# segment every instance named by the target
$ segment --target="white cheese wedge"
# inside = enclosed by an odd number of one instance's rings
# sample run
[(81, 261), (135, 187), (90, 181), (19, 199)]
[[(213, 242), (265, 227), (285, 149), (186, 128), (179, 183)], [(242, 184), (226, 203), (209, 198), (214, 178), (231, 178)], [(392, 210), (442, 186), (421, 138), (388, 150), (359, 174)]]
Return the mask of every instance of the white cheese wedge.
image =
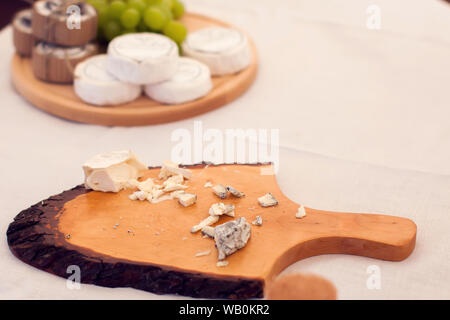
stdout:
[(138, 98), (142, 92), (142, 87), (138, 85), (123, 82), (119, 80), (107, 71), (107, 55), (102, 54), (89, 58), (76, 66), (74, 78), (74, 89), (79, 98), (90, 104), (99, 106), (108, 105), (116, 105), (130, 102)]
[(221, 27), (208, 27), (195, 32), (189, 33), (182, 46), (184, 55), (202, 62), (208, 66), (212, 75), (217, 76), (232, 74), (240, 71), (247, 67), (251, 62), (251, 52), (248, 40), (244, 34), (236, 29)]
[(85, 162), (83, 169), (85, 176), (85, 184), (86, 188), (104, 192), (118, 192), (126, 187), (129, 181), (140, 177), (147, 168), (143, 163), (141, 163), (131, 151), (126, 150), (124, 151), (115, 151), (97, 155)]
[(209, 67), (198, 61), (188, 58), (183, 57), (179, 59), (177, 72), (169, 79), (163, 82), (152, 84), (145, 86), (145, 93), (152, 99), (165, 104), (179, 104), (189, 102), (200, 98), (208, 94), (213, 87)]
[(206, 226), (201, 229), (201, 233), (205, 236), (209, 237), (210, 238), (214, 238), (215, 230), (215, 228), (210, 226)]
[(176, 72), (178, 67), (179, 54), (177, 44), (168, 37), (154, 33), (133, 33), (120, 36), (111, 41), (108, 47), (108, 71), (122, 81), (135, 84), (144, 85), (158, 83), (166, 80), (173, 76)]

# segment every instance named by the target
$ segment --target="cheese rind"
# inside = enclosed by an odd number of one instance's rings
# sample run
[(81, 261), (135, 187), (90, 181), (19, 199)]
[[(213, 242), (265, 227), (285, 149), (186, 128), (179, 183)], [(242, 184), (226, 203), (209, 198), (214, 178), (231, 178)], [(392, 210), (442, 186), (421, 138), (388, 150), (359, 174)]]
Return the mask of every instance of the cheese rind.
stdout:
[(208, 94), (213, 87), (209, 67), (198, 61), (188, 58), (183, 57), (179, 59), (177, 72), (172, 77), (165, 81), (159, 83), (146, 85), (144, 90), (147, 96), (156, 101), (166, 104), (179, 104), (189, 102), (200, 98)]
[(174, 75), (177, 72), (179, 55), (177, 44), (168, 37), (154, 33), (134, 33), (132, 34), (127, 34), (117, 37), (111, 41), (108, 47), (108, 71), (121, 81), (135, 84), (144, 85), (157, 83), (165, 81)]
[(248, 39), (243, 33), (235, 29), (222, 27), (208, 27), (195, 32), (190, 32), (182, 46), (184, 55), (195, 59), (202, 62), (208, 66), (213, 76), (219, 76), (236, 73), (247, 67), (251, 62), (251, 52)]
[(147, 168), (143, 163), (141, 163), (131, 151), (126, 150), (124, 151), (115, 151), (97, 155), (85, 162), (83, 169), (85, 176), (85, 185), (87, 189), (105, 192), (118, 192), (127, 187), (128, 181), (139, 178)]

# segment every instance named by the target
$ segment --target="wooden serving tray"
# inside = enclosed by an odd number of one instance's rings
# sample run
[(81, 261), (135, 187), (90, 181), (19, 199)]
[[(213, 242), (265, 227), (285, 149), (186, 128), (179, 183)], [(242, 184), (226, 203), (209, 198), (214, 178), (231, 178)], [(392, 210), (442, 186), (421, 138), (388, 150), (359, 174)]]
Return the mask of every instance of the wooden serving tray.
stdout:
[[(254, 81), (257, 71), (257, 54), (253, 42), (249, 39), (253, 57), (251, 64), (247, 68), (236, 74), (219, 77), (213, 77), (213, 90), (205, 97), (185, 104), (175, 105), (164, 105), (143, 96), (130, 103), (117, 106), (93, 106), (85, 103), (76, 96), (72, 85), (63, 85), (47, 83), (36, 79), (32, 71), (31, 60), (14, 54), (12, 61), (12, 81), (18, 92), (32, 104), (45, 111), (60, 117), (79, 122), (111, 126), (136, 126), (163, 123), (189, 118), (218, 108), (236, 99), (246, 91)], [(201, 15), (190, 13), (186, 13), (181, 20), (185, 23), (190, 32), (210, 26), (220, 26), (231, 27), (227, 23)]]
[[(199, 200), (193, 206), (185, 208), (172, 199), (155, 204), (144, 201), (132, 201), (127, 197), (134, 191), (126, 190), (116, 193), (105, 193), (86, 190), (82, 185), (43, 201), (21, 212), (10, 225), (7, 232), (8, 243), (12, 252), (21, 260), (40, 269), (67, 278), (67, 268), (71, 265), (78, 265), (81, 270), (81, 282), (108, 287), (131, 287), (161, 294), (169, 293), (195, 297), (218, 298), (248, 298), (263, 297), (265, 288), (285, 268), (296, 261), (316, 255), (335, 253), (360, 255), (384, 260), (399, 261), (409, 256), (415, 246), (416, 224), (408, 219), (385, 215), (330, 212), (306, 208), (307, 216), (301, 219), (295, 217), (299, 205), (282, 194), (273, 175), (261, 175), (260, 170), (265, 165), (230, 165), (208, 166), (202, 164), (189, 167), (195, 176), (187, 182), (189, 192), (197, 194)], [(235, 204), (236, 217), (245, 217), (249, 223), (259, 214), (263, 219), (263, 226), (252, 226), (250, 239), (245, 247), (228, 257), (229, 265), (225, 267), (216, 267), (217, 253), (214, 240), (204, 239), (200, 233), (190, 234), (191, 227), (207, 217), (209, 207), (220, 200), (204, 185), (206, 181), (230, 185), (247, 194), (243, 199), (229, 198), (221, 201)], [(275, 207), (263, 208), (257, 203), (257, 198), (270, 191), (280, 203)], [(157, 178), (160, 168), (151, 168), (144, 177)], [(211, 255), (198, 257), (194, 254), (211, 249)], [(232, 220), (232, 217), (221, 217), (217, 225)]]

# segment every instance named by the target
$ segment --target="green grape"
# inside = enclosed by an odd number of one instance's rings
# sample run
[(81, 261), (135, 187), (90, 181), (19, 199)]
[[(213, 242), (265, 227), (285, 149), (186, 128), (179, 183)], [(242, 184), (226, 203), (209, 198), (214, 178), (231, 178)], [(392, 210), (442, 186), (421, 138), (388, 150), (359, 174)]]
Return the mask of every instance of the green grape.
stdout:
[(174, 0), (162, 0), (162, 4), (168, 8), (170, 10), (172, 10), (174, 2), (172, 1)]
[(148, 8), (147, 8), (144, 14), (144, 19), (146, 24), (151, 30), (158, 31), (162, 30), (169, 20), (169, 18), (163, 11), (159, 6), (152, 6)]
[(137, 10), (141, 13), (143, 13), (147, 7), (147, 2), (144, 0), (128, 0), (128, 6), (129, 8), (133, 8)]
[(172, 10), (173, 16), (175, 19), (179, 19), (184, 13), (185, 10), (184, 5), (183, 3), (178, 0), (173, 0), (173, 5)]
[(134, 28), (126, 28), (128, 29), (123, 29), (121, 33), (121, 35), (126, 34), (135, 33), (138, 31)]
[(148, 6), (160, 5), (161, 4), (163, 0), (146, 0)]
[(146, 32), (150, 31), (149, 28), (146, 23), (144, 18), (142, 18), (142, 20), (141, 18), (137, 27), (137, 31), (142, 32)]
[(106, 4), (102, 5), (104, 6), (100, 6), (97, 8), (98, 18), (98, 24), (100, 27), (104, 26), (107, 22), (109, 17), (108, 10), (108, 5)]
[(135, 28), (139, 23), (141, 17), (139, 11), (133, 8), (129, 8), (124, 11), (120, 17), (120, 21), (123, 27), (127, 29)]
[(115, 0), (110, 3), (110, 4), (108, 12), (111, 19), (119, 19), (123, 12), (126, 10), (127, 6), (124, 1), (119, 0)]
[(113, 20), (109, 20), (103, 27), (103, 33), (105, 37), (108, 41), (110, 41), (117, 36), (121, 34), (121, 27), (120, 25), (117, 21)]
[(163, 33), (170, 38), (176, 42), (176, 43), (181, 44), (184, 40), (187, 34), (187, 30), (185, 26), (181, 23), (177, 21), (173, 20), (172, 19), (164, 28)]
[(96, 9), (99, 10), (100, 7), (107, 6), (108, 4), (106, 0), (87, 0), (87, 3), (91, 5)]
[(168, 17), (168, 21), (172, 20), (173, 19), (173, 15), (171, 9), (169, 9), (166, 5), (162, 4), (158, 6), (157, 7)]

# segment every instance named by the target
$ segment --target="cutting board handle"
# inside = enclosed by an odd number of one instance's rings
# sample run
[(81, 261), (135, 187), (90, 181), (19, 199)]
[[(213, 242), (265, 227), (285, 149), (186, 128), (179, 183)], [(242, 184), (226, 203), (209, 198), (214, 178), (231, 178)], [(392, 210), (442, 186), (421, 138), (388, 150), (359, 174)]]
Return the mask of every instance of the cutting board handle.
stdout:
[[(299, 260), (322, 254), (351, 254), (391, 261), (401, 261), (408, 257), (414, 249), (415, 245), (417, 228), (415, 223), (409, 219), (392, 216), (376, 214), (363, 214), (332, 212), (306, 208), (307, 216), (299, 221), (304, 224), (304, 229), (296, 231), (297, 237), (291, 237), (291, 247), (281, 255), (274, 265), (270, 275), (275, 276), (288, 266)], [(311, 237), (305, 239), (304, 230), (312, 230)], [(311, 218), (309, 223), (307, 217)]]

